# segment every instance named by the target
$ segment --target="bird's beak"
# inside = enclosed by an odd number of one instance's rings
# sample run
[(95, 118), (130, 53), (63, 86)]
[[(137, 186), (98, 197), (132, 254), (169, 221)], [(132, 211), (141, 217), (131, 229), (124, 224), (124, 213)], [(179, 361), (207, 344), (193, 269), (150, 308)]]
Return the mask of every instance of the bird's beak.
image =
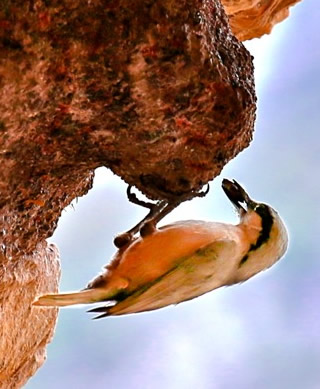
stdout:
[(240, 213), (246, 212), (250, 209), (253, 209), (256, 205), (256, 203), (252, 200), (251, 199), (246, 192), (235, 180), (231, 181), (227, 179), (223, 179), (222, 183), (222, 187), (225, 193), (229, 199)]

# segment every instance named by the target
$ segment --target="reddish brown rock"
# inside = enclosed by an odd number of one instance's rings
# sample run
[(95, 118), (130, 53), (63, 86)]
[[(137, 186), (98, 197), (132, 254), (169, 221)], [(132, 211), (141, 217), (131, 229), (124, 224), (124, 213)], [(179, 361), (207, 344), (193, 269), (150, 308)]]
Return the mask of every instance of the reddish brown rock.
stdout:
[(252, 58), (246, 49), (231, 33), (226, 16), (218, 0), (150, 1), (145, 0), (129, 1), (96, 0), (89, 2), (70, 0), (47, 2), (39, 0), (32, 2), (13, 0), (0, 6), (0, 119), (1, 141), (0, 148), (0, 215), (3, 221), (0, 232), (7, 257), (20, 248), (31, 252), (36, 242), (51, 234), (62, 209), (75, 197), (84, 194), (91, 185), (91, 171), (100, 166), (108, 167), (130, 184), (135, 185), (150, 197), (167, 199), (200, 187), (220, 173), (223, 166), (249, 143), (252, 135), (255, 113), (255, 97)]

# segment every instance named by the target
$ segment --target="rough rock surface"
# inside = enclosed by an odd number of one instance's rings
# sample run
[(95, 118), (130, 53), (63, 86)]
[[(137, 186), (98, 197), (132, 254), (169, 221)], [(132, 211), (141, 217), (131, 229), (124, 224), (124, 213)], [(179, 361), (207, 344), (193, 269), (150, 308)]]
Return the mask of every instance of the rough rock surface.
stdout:
[(36, 243), (52, 233), (62, 209), (75, 197), (84, 194), (91, 186), (91, 171), (100, 166), (108, 167), (130, 184), (135, 185), (150, 197), (166, 199), (197, 189), (220, 173), (223, 166), (250, 143), (255, 117), (255, 96), (252, 57), (244, 47), (231, 33), (226, 16), (218, 0), (135, 0), (97, 0), (86, 2), (79, 0), (33, 1), (11, 0), (0, 4), (0, 111), (0, 213), (3, 223), (0, 229), (3, 250), (6, 256), (13, 256), (19, 248), (31, 253)]
[(57, 291), (60, 272), (58, 257), (58, 252), (55, 246), (43, 244), (38, 245), (33, 255), (19, 257), (19, 261), (10, 261), (0, 255), (0, 375), (0, 389), (13, 389), (22, 387), (26, 382), (44, 362), (46, 354), (46, 345), (52, 338), (57, 316), (57, 309), (41, 309), (30, 306), (35, 296), (50, 291)]
[(263, 36), (262, 35), (270, 33), (274, 25), (285, 19), (289, 14), (289, 8), (301, 0), (221, 0), (229, 17), (230, 26), (233, 32), (241, 42), (242, 41)]

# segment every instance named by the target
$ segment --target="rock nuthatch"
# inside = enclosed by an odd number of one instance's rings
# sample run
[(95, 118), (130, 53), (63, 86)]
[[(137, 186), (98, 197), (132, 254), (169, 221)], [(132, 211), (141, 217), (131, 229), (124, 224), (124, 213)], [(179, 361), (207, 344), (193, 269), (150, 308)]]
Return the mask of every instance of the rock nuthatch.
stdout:
[[(100, 314), (97, 318), (152, 310), (192, 299), (217, 288), (242, 282), (271, 266), (283, 256), (288, 246), (288, 236), (285, 226), (276, 211), (268, 205), (253, 201), (237, 182), (223, 179), (222, 188), (239, 213), (240, 221), (238, 225), (193, 220), (177, 222), (157, 229), (156, 225), (159, 220), (177, 205), (160, 202), (152, 205), (140, 201), (128, 190), (129, 200), (151, 209), (148, 216), (130, 231), (117, 237), (114, 242), (119, 249), (110, 264), (107, 265), (103, 273), (99, 275), (82, 291), (63, 294), (50, 294), (39, 297), (33, 304), (39, 306), (63, 306), (86, 303), (106, 302), (105, 306), (93, 309), (88, 312), (95, 312)], [(141, 230), (141, 236), (135, 238), (133, 234)], [(200, 196), (205, 195), (201, 191)]]

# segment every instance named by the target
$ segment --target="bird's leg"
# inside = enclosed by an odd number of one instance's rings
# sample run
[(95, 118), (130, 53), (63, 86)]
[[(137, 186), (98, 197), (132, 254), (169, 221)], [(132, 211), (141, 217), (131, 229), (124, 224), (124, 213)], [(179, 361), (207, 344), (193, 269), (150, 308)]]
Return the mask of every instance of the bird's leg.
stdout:
[(140, 233), (142, 237), (144, 237), (152, 233), (156, 228), (156, 226), (159, 222), (161, 220), (184, 201), (190, 200), (195, 197), (204, 197), (209, 191), (209, 185), (208, 183), (206, 190), (202, 191), (193, 191), (179, 197), (171, 202), (167, 202), (162, 209), (158, 210), (153, 217), (145, 218), (144, 222), (140, 229)]
[(117, 248), (121, 248), (123, 247), (132, 241), (134, 235), (139, 231), (142, 237), (144, 237), (152, 233), (156, 228), (157, 223), (162, 219), (168, 214), (182, 202), (190, 199), (194, 197), (204, 197), (208, 193), (209, 189), (209, 184), (208, 187), (205, 191), (197, 192), (190, 192), (184, 195), (180, 196), (175, 199), (171, 201), (162, 200), (155, 203), (151, 203), (145, 202), (137, 198), (137, 197), (131, 190), (132, 186), (128, 186), (127, 193), (129, 201), (133, 203), (144, 207), (150, 210), (148, 214), (138, 223), (132, 228), (126, 232), (115, 237), (114, 243)]
[(132, 228), (126, 232), (119, 235), (114, 238), (114, 243), (117, 248), (120, 248), (132, 241), (134, 234), (136, 234), (148, 219), (152, 219), (156, 215), (166, 206), (167, 202), (163, 200), (156, 203), (146, 202), (139, 199), (137, 197), (131, 190), (132, 186), (128, 186), (127, 191), (127, 196), (130, 202), (144, 207), (149, 209), (149, 213), (138, 223)]
[(147, 218), (144, 221), (141, 226), (140, 230), (140, 234), (143, 238), (144, 237), (151, 234), (156, 228), (156, 226), (161, 219), (162, 219), (181, 203), (181, 201), (178, 202), (166, 203), (164, 207), (157, 212), (153, 217)]

